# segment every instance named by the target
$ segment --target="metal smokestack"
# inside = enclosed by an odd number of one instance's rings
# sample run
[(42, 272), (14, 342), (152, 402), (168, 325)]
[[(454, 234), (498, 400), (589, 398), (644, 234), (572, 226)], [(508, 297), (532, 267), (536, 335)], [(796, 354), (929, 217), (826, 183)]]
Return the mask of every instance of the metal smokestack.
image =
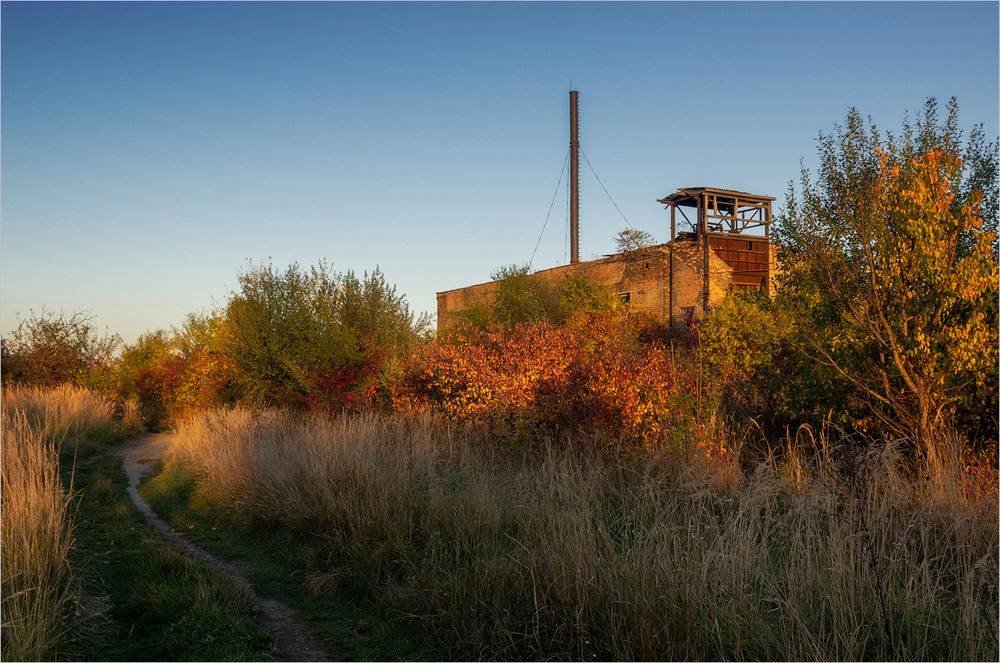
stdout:
[(570, 177), (570, 234), (571, 264), (579, 263), (579, 138), (578, 115), (578, 91), (570, 91), (570, 166), (571, 170)]

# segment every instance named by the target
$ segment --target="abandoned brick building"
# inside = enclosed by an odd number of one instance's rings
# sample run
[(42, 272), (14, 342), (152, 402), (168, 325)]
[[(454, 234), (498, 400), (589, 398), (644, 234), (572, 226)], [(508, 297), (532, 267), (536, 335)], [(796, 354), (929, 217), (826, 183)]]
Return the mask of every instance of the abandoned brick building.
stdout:
[[(700, 187), (682, 189), (658, 201), (670, 210), (671, 239), (668, 243), (585, 262), (579, 261), (579, 170), (578, 91), (570, 91), (570, 264), (537, 272), (532, 277), (555, 280), (570, 276), (582, 276), (611, 288), (633, 307), (648, 311), (664, 324), (679, 325), (692, 318), (696, 319), (723, 299), (730, 289), (758, 289), (770, 295), (775, 264), (769, 237), (772, 197), (718, 188)], [(453, 321), (456, 312), (490, 295), (496, 286), (495, 281), (437, 293), (437, 325), (440, 330)], [(678, 222), (687, 224), (689, 231), (677, 233)]]
[[(671, 239), (668, 243), (582, 262), (575, 258), (570, 264), (537, 272), (532, 277), (556, 280), (569, 276), (583, 276), (611, 288), (634, 307), (648, 311), (662, 322), (680, 326), (689, 318), (698, 319), (705, 310), (719, 303), (730, 289), (757, 289), (770, 295), (775, 264), (769, 233), (772, 197), (716, 188), (699, 187), (682, 189), (658, 201), (670, 209)], [(439, 330), (448, 325), (456, 312), (489, 295), (496, 286), (495, 281), (437, 293), (437, 322)], [(678, 220), (686, 222), (691, 231), (677, 233)]]

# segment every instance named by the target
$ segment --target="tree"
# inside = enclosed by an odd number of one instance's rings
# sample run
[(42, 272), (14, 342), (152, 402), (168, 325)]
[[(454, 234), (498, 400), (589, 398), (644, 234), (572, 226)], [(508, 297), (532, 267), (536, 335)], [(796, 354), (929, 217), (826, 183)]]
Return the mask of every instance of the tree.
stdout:
[(84, 312), (76, 312), (68, 316), (64, 313), (57, 314), (43, 309), (39, 315), (32, 313), (22, 321), (8, 339), (3, 339), (3, 379), (4, 383), (17, 382), (45, 386), (67, 383), (103, 389), (112, 389), (111, 363), (121, 340), (117, 335), (99, 335), (92, 324), (94, 316)]
[(396, 294), (396, 288), (387, 283), (378, 267), (369, 275), (366, 271), (360, 280), (349, 270), (339, 279), (341, 283), (337, 305), (341, 324), (354, 331), (370, 345), (385, 348), (391, 356), (398, 357), (407, 354), (414, 344), (426, 337), (430, 326), (430, 319), (426, 313), (415, 319), (404, 297)]
[(395, 294), (378, 269), (360, 280), (351, 272), (339, 275), (322, 262), (306, 271), (294, 263), (281, 273), (270, 265), (249, 268), (239, 275), (240, 291), (232, 293), (225, 309), (219, 345), (233, 366), (243, 395), (252, 401), (268, 403), (294, 403), (313, 393), (321, 383), (341, 384), (338, 372), (357, 373), (354, 368), (369, 364), (372, 356), (388, 358), (403, 356), (425, 331), (428, 321), (424, 315), (415, 323), (404, 297)]
[(484, 328), (491, 324), (497, 324), (509, 327), (522, 323), (535, 323), (543, 320), (560, 325), (573, 315), (614, 311), (621, 302), (611, 289), (584, 276), (570, 276), (554, 280), (531, 274), (527, 265), (512, 265), (495, 270), (491, 276), (497, 285), (490, 295), (460, 311), (458, 316), (460, 320), (475, 327)]
[(632, 228), (621, 231), (616, 237), (616, 244), (617, 252), (622, 253), (642, 249), (651, 246), (655, 243), (655, 239), (650, 233)]
[(802, 170), (799, 193), (791, 186), (775, 232), (782, 269), (777, 290), (780, 305), (790, 311), (796, 328), (794, 338), (798, 348), (830, 374), (830, 390), (847, 389), (866, 412), (887, 429), (915, 441), (933, 464), (940, 430), (961, 420), (964, 412), (995, 414), (997, 407), (997, 263), (996, 242), (997, 142), (987, 145), (978, 126), (963, 151), (956, 104), (952, 99), (944, 125), (938, 123), (934, 99), (928, 101), (915, 128), (905, 119), (901, 136), (880, 135), (870, 118), (866, 124), (855, 108), (849, 112), (846, 127), (836, 126), (832, 134), (821, 134), (819, 179), (814, 183), (808, 170)]
[(498, 269), (491, 273), (491, 277), (495, 283), (495, 289), (486, 297), (459, 312), (459, 319), (465, 323), (480, 328), (493, 324), (511, 326), (521, 323), (530, 323), (559, 317), (559, 293), (551, 282), (531, 275), (528, 265), (510, 265)]
[(560, 300), (562, 307), (569, 316), (580, 314), (591, 314), (617, 311), (622, 302), (620, 298), (612, 289), (597, 282), (582, 276), (567, 276), (562, 283)]

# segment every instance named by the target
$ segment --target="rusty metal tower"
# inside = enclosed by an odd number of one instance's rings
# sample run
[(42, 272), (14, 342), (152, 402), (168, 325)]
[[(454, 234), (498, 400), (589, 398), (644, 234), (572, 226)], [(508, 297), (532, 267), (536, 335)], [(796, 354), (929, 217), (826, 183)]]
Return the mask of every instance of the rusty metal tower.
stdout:
[[(732, 284), (736, 288), (759, 289), (770, 295), (770, 257), (769, 226), (772, 220), (771, 204), (776, 198), (731, 190), (705, 187), (684, 188), (658, 201), (668, 206), (671, 212), (671, 242), (679, 238), (697, 242), (702, 248), (702, 274), (703, 280), (702, 303), (704, 312), (709, 309), (710, 284), (710, 256), (711, 250), (732, 268)], [(676, 233), (676, 214), (678, 210), (694, 232)], [(688, 218), (684, 208), (695, 209), (695, 221)]]

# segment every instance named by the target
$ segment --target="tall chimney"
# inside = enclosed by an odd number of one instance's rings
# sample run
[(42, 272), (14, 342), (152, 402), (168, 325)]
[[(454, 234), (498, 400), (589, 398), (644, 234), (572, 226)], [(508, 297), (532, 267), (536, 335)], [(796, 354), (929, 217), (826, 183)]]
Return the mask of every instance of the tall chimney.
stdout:
[(571, 264), (579, 263), (579, 149), (578, 104), (578, 91), (570, 91), (570, 165), (571, 169), (570, 180), (570, 232)]

